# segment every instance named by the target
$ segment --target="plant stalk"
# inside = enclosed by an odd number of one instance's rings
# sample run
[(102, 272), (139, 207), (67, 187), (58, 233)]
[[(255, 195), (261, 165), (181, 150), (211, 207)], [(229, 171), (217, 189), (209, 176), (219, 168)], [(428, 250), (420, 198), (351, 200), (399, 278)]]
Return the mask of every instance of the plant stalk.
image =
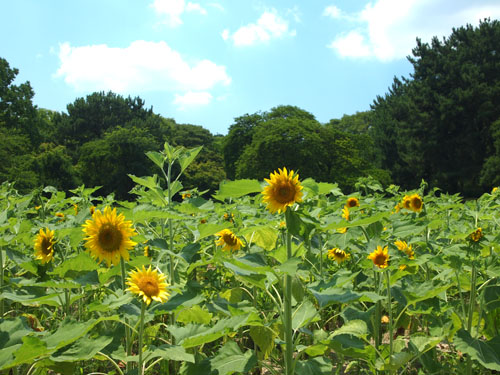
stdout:
[(138, 373), (139, 375), (143, 375), (143, 367), (144, 369), (143, 360), (143, 341), (144, 323), (144, 319), (146, 307), (146, 303), (142, 300), (141, 307), (141, 313), (140, 320), (139, 329), (138, 356), (139, 356), (138, 363)]
[[(131, 355), (131, 346), (130, 329), (127, 323), (129, 323), (128, 322), (127, 318), (123, 318), (125, 319), (125, 349), (127, 356), (127, 357)], [(125, 281), (126, 279), (125, 262), (123, 256), (120, 260), (121, 273), (122, 279), (122, 287), (123, 293), (125, 293), (126, 287)], [(127, 360), (126, 362), (126, 371), (127, 373), (129, 369), (129, 365)]]
[[(388, 270), (385, 271), (386, 276), (387, 288), (387, 307), (389, 314), (389, 336), (390, 348), (389, 363), (393, 362), (392, 361), (393, 351), (393, 325), (392, 304), (392, 300), (390, 284), (390, 275)], [(392, 369), (391, 372), (392, 374)]]
[[(293, 364), (293, 355), (294, 347), (292, 331), (292, 308), (291, 304), (292, 294), (292, 277), (286, 273), (285, 278), (284, 313), (285, 346), (285, 375), (294, 375)], [(291, 238), (291, 233), (287, 230), (286, 238), (287, 260), (292, 257)]]

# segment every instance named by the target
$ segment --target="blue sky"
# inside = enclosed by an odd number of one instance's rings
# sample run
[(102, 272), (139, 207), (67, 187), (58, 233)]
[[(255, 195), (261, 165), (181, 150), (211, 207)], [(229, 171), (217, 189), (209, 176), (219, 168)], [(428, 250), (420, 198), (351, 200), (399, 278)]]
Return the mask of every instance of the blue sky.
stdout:
[(411, 53), (417, 36), (428, 42), (434, 34), (440, 38), (451, 35), (452, 28), (470, 23), (476, 26), (485, 17), (500, 19), (500, 0), (329, 0), (258, 0), (192, 0), (0, 0), (0, 56), (20, 71), (16, 83), (30, 81), (35, 92), (34, 103), (40, 107), (63, 112), (68, 104), (95, 91), (112, 91), (125, 96), (140, 96), (154, 112), (182, 123), (201, 125), (215, 134), (226, 134), (235, 117), (259, 111), (266, 111), (278, 105), (295, 105), (312, 113), (321, 123), (368, 109), (377, 95), (384, 95), (395, 76), (409, 76), (413, 69), (405, 57)]

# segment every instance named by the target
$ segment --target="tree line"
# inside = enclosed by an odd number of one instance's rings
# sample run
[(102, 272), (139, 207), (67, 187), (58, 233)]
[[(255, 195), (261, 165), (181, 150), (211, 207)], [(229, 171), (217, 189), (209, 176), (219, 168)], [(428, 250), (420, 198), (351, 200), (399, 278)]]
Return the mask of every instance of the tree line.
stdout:
[(6, 59), (0, 58), (0, 134), (2, 141), (0, 152), (0, 181), (14, 181), (18, 190), (24, 191), (48, 184), (67, 191), (82, 184), (89, 186), (102, 186), (99, 195), (114, 193), (118, 199), (127, 199), (134, 184), (127, 174), (142, 176), (158, 173), (144, 153), (161, 149), (165, 141), (176, 146), (194, 147), (204, 145), (203, 150), (184, 175), (182, 183), (186, 189), (215, 190), (223, 179), (251, 178), (264, 179), (271, 171), (284, 166), (299, 171), (301, 178), (312, 177), (318, 181), (337, 182), (346, 192), (353, 188), (358, 178), (370, 176), (384, 185), (393, 183), (409, 189), (419, 185), (421, 178), (447, 192), (476, 196), (500, 183), (500, 22), (486, 19), (477, 27), (467, 26), (454, 29), (449, 37), (442, 40), (434, 38), (429, 45), (418, 39), (409, 59), (415, 71), (408, 77), (396, 77), (385, 95), (376, 97), (370, 110), (321, 123), (310, 113), (298, 107), (285, 105), (235, 118), (226, 135), (214, 135), (200, 125), (182, 124), (154, 113), (141, 98), (124, 97), (111, 92), (96, 92), (67, 105), (66, 113), (37, 108), (32, 101), (34, 93), (29, 83), (13, 84), (19, 70), (10, 67)]

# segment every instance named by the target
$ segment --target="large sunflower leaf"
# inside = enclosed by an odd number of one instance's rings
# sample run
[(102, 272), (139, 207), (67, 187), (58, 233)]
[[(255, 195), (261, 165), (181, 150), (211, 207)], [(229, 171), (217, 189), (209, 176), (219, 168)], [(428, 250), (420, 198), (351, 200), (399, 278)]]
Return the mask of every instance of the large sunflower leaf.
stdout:
[(218, 200), (223, 201), (227, 198), (237, 198), (248, 194), (261, 192), (262, 188), (260, 182), (256, 180), (250, 179), (241, 179), (243, 180), (229, 181), (225, 181), (221, 182), (218, 192), (214, 195), (212, 197)]

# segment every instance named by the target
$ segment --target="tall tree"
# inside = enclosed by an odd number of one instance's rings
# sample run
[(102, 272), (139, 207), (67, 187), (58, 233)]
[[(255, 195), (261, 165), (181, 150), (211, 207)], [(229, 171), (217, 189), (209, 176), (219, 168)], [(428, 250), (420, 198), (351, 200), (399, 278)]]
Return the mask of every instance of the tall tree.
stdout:
[[(403, 81), (395, 80), (392, 91), (384, 98), (377, 98), (373, 105), (377, 140), (385, 155), (384, 160), (398, 167), (392, 169), (396, 181), (404, 185), (415, 185), (421, 178), (450, 192), (461, 192), (467, 195), (478, 195), (487, 187), (480, 184), (481, 168), (485, 161), (494, 151), (490, 127), (500, 116), (500, 50), (500, 21), (483, 20), (476, 29), (470, 25), (453, 30), (449, 38), (439, 39), (435, 37), (429, 45), (418, 40), (409, 60), (415, 68), (411, 78)], [(483, 178), (482, 183), (488, 184)]]

